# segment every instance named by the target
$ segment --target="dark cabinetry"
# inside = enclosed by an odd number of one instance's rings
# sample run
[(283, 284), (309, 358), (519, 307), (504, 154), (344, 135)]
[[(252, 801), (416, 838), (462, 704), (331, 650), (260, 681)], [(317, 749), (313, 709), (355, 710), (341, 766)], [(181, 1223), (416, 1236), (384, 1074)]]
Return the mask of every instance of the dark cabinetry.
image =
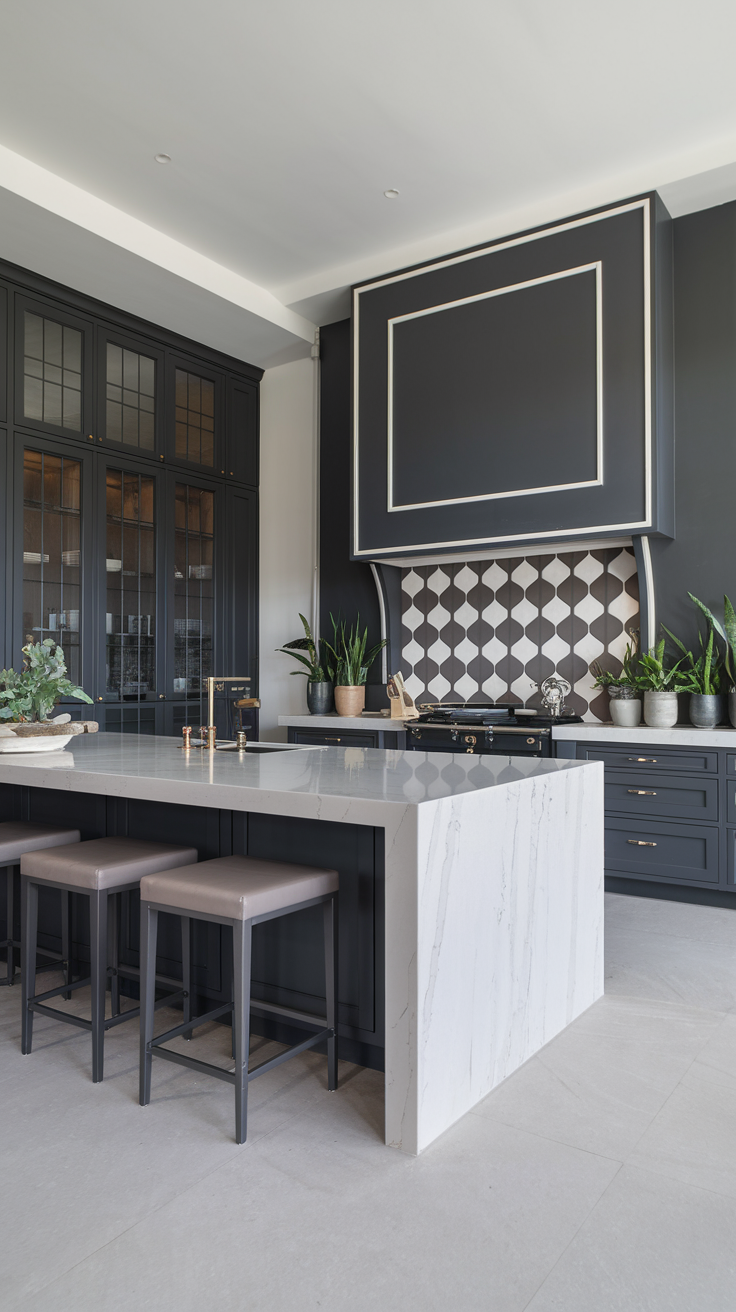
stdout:
[(406, 745), (406, 735), (404, 731), (359, 730), (348, 728), (343, 730), (337, 722), (334, 730), (318, 727), (313, 729), (296, 726), (288, 727), (288, 742), (308, 746), (356, 746), (360, 747), (403, 750)]
[(630, 745), (557, 743), (558, 754), (605, 762), (605, 865), (608, 888), (621, 891), (664, 890), (658, 895), (678, 896), (677, 889), (709, 890), (721, 901), (736, 904), (736, 873), (734, 857), (736, 845), (736, 755), (720, 749), (659, 747), (651, 743)]
[(12, 432), (0, 431), (0, 455), (4, 477), (0, 494), (0, 525), (7, 548), (7, 570), (0, 579), (0, 603), (7, 588), (6, 622), (0, 662), (17, 667), (26, 636), (53, 638), (63, 646), (72, 679), (92, 694), (101, 724), (115, 732), (172, 732), (175, 701), (190, 723), (202, 723), (202, 692), (209, 674), (250, 676), (252, 693), (257, 693), (257, 555), (258, 387), (261, 371), (27, 273), (0, 263), (0, 417), (9, 416)]
[[(111, 834), (192, 844), (202, 860), (235, 853), (338, 869), (340, 876), (339, 923), (340, 946), (338, 1004), (342, 1057), (383, 1069), (384, 1023), (383, 977), (384, 941), (383, 831), (364, 826), (94, 796), (47, 789), (2, 785), (0, 789), (0, 818), (78, 825), (84, 840)], [(257, 1000), (324, 1014), (324, 967), (317, 907), (256, 927), (253, 946), (253, 997), (257, 1016)], [(193, 971), (202, 1011), (213, 1001), (230, 998), (233, 938), (224, 927), (196, 921), (193, 945)], [(180, 933), (173, 917), (164, 917), (159, 938), (159, 970), (173, 977), (181, 977)], [(124, 894), (122, 920), (125, 964), (139, 965), (139, 894)], [(59, 899), (53, 890), (43, 890), (40, 901), (40, 944), (59, 950)], [(73, 899), (73, 950), (79, 965), (89, 960), (88, 918), (81, 899)], [(283, 1038), (283, 1028), (271, 1021), (255, 1019), (253, 1030)], [(4, 901), (0, 911), (0, 937), (4, 937)]]

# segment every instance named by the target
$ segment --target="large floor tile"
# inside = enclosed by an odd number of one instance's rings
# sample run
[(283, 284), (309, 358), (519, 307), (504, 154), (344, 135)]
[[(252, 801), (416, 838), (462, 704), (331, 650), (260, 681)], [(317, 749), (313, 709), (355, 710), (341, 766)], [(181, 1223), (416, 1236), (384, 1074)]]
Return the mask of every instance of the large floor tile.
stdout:
[(622, 1161), (637, 1143), (696, 1056), (723, 1022), (722, 1015), (679, 1005), (626, 998), (604, 997), (474, 1109), (474, 1113)]
[(736, 947), (725, 943), (693, 939), (607, 925), (605, 957), (605, 991), (610, 994), (665, 1000), (722, 1012), (736, 1009)]
[(632, 1164), (736, 1198), (736, 1017), (729, 1016), (700, 1057), (689, 1069), (661, 1111), (653, 1121), (630, 1158)]
[(736, 1201), (652, 1173), (626, 1166), (618, 1174), (582, 1228), (528, 1306), (527, 1312), (732, 1312), (736, 1304), (736, 1248), (732, 1240), (736, 1221)]
[(607, 893), (605, 897), (606, 929), (608, 933), (628, 929), (687, 939), (693, 942), (712, 942), (736, 949), (736, 896), (733, 908), (720, 908), (654, 898)]
[(310, 1136), (302, 1119), (273, 1134), (134, 1227), (27, 1302), (28, 1312), (52, 1306), (59, 1312), (99, 1306), (106, 1312), (126, 1312), (132, 1304), (162, 1312), (198, 1312), (204, 1303), (228, 1312), (245, 1307), (287, 1312), (305, 1308), (439, 1312), (452, 1308), (520, 1312), (605, 1190), (617, 1168), (612, 1162), (477, 1118), (467, 1118), (417, 1160), (374, 1143), (372, 1156), (358, 1160), (324, 1139)]

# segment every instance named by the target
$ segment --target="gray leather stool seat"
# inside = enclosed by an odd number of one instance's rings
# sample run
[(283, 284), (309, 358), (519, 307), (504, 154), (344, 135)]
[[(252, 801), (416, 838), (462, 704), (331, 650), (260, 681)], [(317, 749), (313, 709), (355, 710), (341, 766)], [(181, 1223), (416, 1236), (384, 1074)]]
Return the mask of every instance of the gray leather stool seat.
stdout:
[[(150, 1103), (153, 1055), (234, 1084), (235, 1094), (236, 1143), (244, 1143), (247, 1135), (247, 1094), (249, 1081), (325, 1039), (327, 1044), (329, 1090), (337, 1088), (337, 960), (336, 919), (339, 878), (337, 871), (239, 856), (231, 856), (202, 862), (196, 866), (148, 875), (141, 882), (141, 1016), (140, 1104)], [(256, 1000), (255, 1008), (317, 1027), (308, 1038), (249, 1072), (251, 953), (252, 926), (320, 903), (324, 908), (324, 935), (326, 998), (326, 1017), (320, 1017)], [(233, 933), (233, 1000), (154, 1037), (155, 971), (158, 911), (163, 911), (231, 926)], [(193, 1028), (228, 1013), (232, 1013), (234, 1070), (229, 1071), (161, 1046), (181, 1034), (190, 1037)]]
[[(14, 937), (14, 893), (15, 871), (25, 853), (35, 850), (69, 844), (79, 844), (81, 836), (78, 829), (16, 821), (0, 822), (0, 869), (5, 868), (6, 880), (6, 938), (0, 941), (0, 947), (7, 949), (7, 969), (5, 978), (0, 979), (0, 984), (12, 985), (14, 979), (16, 950), (20, 950), (21, 942)], [(37, 947), (37, 954), (54, 958), (43, 965), (42, 970), (62, 966), (67, 973), (71, 970), (69, 946), (69, 899), (62, 894), (62, 960), (58, 959), (57, 954)]]
[[(93, 1083), (103, 1079), (104, 1031), (139, 1015), (139, 1008), (120, 1011), (119, 976), (137, 977), (139, 973), (134, 967), (120, 967), (118, 960), (118, 894), (138, 889), (142, 876), (195, 863), (199, 853), (191, 847), (123, 837), (89, 840), (71, 847), (59, 846), (25, 853), (21, 859), (22, 905), (22, 1053), (31, 1053), (34, 1012), (39, 1012), (91, 1031)], [(37, 934), (38, 890), (42, 885), (88, 896), (90, 905), (90, 976), (35, 996), (32, 963)], [(90, 984), (91, 988), (91, 1020), (44, 1005), (50, 998)], [(188, 973), (189, 924), (183, 926), (183, 958), (185, 977)], [(105, 1020), (107, 977), (111, 975), (112, 1017)], [(163, 980), (180, 996), (189, 991), (173, 980)]]

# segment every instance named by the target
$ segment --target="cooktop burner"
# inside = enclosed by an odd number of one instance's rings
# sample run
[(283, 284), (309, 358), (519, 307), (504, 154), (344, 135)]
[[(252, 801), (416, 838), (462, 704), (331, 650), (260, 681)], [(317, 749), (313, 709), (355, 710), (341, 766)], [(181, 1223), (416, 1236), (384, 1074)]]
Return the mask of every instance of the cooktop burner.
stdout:
[(518, 705), (486, 703), (437, 703), (437, 704), (418, 704), (419, 718), (414, 723), (441, 725), (451, 724), (463, 726), (470, 725), (497, 726), (500, 730), (503, 726), (533, 725), (539, 727), (563, 723), (580, 723), (582, 716), (564, 713), (558, 717), (553, 717), (543, 711)]

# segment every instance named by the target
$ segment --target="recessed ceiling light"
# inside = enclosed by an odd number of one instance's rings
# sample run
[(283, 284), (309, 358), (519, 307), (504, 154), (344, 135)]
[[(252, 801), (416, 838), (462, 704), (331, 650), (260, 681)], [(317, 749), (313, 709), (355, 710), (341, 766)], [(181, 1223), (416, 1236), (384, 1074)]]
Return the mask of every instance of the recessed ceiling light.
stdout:
[(157, 153), (154, 157), (155, 161), (159, 164), (163, 165), (167, 164), (171, 162), (171, 156), (165, 153)]
[(391, 188), (384, 191), (384, 196), (389, 199), (393, 199), (398, 198), (399, 194), (400, 194), (398, 190), (394, 188)]

